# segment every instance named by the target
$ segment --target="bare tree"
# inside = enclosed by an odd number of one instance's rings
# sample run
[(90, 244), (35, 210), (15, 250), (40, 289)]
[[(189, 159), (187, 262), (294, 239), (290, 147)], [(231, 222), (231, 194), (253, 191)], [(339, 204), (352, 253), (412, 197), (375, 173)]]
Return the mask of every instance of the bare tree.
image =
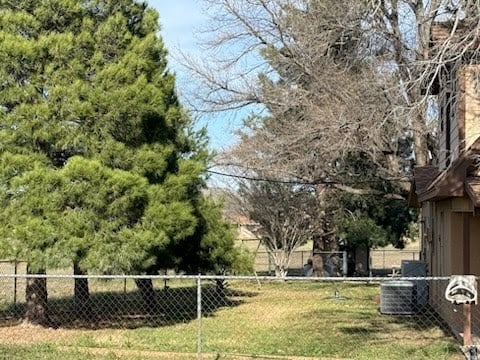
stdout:
[[(239, 144), (218, 160), (218, 164), (233, 167), (235, 172), (253, 176), (260, 174), (276, 179), (290, 179), (316, 184), (317, 201), (327, 207), (331, 188), (356, 194), (378, 194), (378, 188), (361, 183), (362, 174), (345, 173), (339, 165), (352, 154), (361, 154), (377, 165), (376, 177), (380, 180), (399, 182), (399, 190), (406, 190), (412, 165), (423, 166), (429, 163), (434, 148), (427, 142), (436, 136), (435, 108), (436, 99), (431, 96), (442, 74), (466, 63), (479, 63), (480, 4), (474, 0), (374, 0), (352, 1), (324, 0), (204, 0), (211, 12), (210, 41), (205, 42), (206, 61), (198, 63), (186, 58), (184, 62), (201, 84), (193, 93), (204, 111), (219, 111), (238, 108), (252, 104), (262, 104), (265, 110), (263, 116), (251, 116)], [(332, 230), (327, 226), (314, 239), (314, 253), (324, 249)], [(442, 87), (453, 87), (454, 78), (450, 82)], [(387, 192), (386, 196), (397, 196)]]
[[(196, 92), (207, 97), (207, 106), (214, 110), (238, 106), (255, 101), (265, 105), (267, 116), (250, 118), (240, 143), (220, 159), (221, 165), (234, 165), (235, 171), (249, 176), (261, 174), (272, 179), (295, 180), (315, 184), (316, 201), (323, 209), (316, 214), (322, 219), (315, 235), (313, 262), (315, 274), (321, 276), (323, 267), (321, 252), (335, 249), (331, 210), (327, 211), (331, 188), (362, 194), (379, 192), (368, 188), (351, 186), (360, 174), (349, 174), (348, 181), (339, 163), (347, 155), (353, 152), (367, 153), (371, 159), (381, 164), (379, 176), (391, 177), (384, 153), (395, 154), (399, 149), (398, 143), (391, 140), (404, 136), (406, 128), (394, 123), (389, 115), (392, 103), (399, 101), (383, 90), (393, 85), (393, 75), (376, 76), (375, 69), (364, 46), (363, 23), (370, 9), (363, 4), (332, 1), (305, 1), (301, 3), (292, 1), (216, 1), (217, 6), (223, 6), (223, 11), (217, 11), (215, 20), (222, 24), (220, 34), (210, 45), (215, 47), (233, 41), (242, 41), (245, 47), (238, 57), (217, 62), (220, 71), (209, 71), (190, 62), (191, 69), (208, 83), (208, 93)], [(239, 77), (231, 76), (239, 61), (257, 48), (265, 62), (260, 66), (265, 70), (257, 79), (248, 72)], [(399, 173), (406, 166), (397, 166)], [(238, 102), (242, 94), (245, 102)], [(243, 25), (245, 32), (238, 31)], [(216, 91), (211, 91), (217, 85)]]
[[(425, 165), (427, 161), (427, 134), (432, 131), (426, 112), (429, 90), (437, 75), (447, 66), (453, 66), (467, 57), (475, 59), (478, 52), (479, 8), (478, 2), (473, 0), (374, 0), (366, 1), (306, 0), (205, 0), (212, 18), (208, 41), (204, 42), (206, 58), (203, 63), (194, 62), (191, 58), (185, 58), (184, 64), (200, 82), (194, 93), (207, 112), (237, 108), (250, 104), (262, 104), (278, 123), (282, 117), (285, 124), (279, 123), (268, 142), (278, 155), (289, 159), (300, 151), (305, 163), (323, 162), (322, 155), (329, 161), (352, 150), (367, 152), (374, 158), (383, 154), (390, 154), (391, 161), (386, 165), (385, 174), (392, 176), (402, 175), (405, 166), (394, 162), (403, 138), (412, 137), (416, 165)], [(319, 177), (317, 173), (290, 161), (291, 171), (275, 162), (269, 169), (300, 178), (309, 179)], [(442, 41), (432, 42), (432, 27), (443, 27)], [(310, 143), (313, 150), (307, 153), (315, 159), (305, 159), (305, 150), (295, 148), (300, 143)]]
[(321, 226), (317, 201), (311, 187), (302, 187), (292, 184), (286, 184), (270, 182), (242, 182), (239, 188), (238, 197), (242, 210), (253, 220), (259, 224), (259, 228), (257, 232), (273, 261), (276, 277), (286, 277), (292, 254), (297, 248), (313, 238)]

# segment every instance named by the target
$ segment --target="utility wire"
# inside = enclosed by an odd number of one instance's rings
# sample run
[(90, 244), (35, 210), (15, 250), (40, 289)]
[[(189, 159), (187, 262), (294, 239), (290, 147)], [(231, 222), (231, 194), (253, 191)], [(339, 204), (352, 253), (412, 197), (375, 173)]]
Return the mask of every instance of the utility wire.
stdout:
[(306, 181), (286, 180), (273, 179), (269, 178), (255, 177), (243, 175), (237, 175), (220, 172), (212, 170), (207, 170), (209, 174), (221, 176), (252, 181), (265, 182), (286, 184), (299, 185), (350, 185), (371, 183), (384, 182), (410, 182), (410, 180), (403, 178), (395, 178), (376, 180), (367, 180), (344, 182), (324, 180), (319, 180), (310, 182)]

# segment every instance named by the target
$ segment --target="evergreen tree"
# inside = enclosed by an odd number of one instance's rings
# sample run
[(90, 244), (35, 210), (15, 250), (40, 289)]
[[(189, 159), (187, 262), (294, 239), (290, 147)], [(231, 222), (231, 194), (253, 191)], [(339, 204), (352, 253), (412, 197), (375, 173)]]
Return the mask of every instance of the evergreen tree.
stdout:
[[(186, 239), (198, 243), (206, 242), (206, 232), (199, 232), (199, 207), (207, 154), (200, 140), (190, 132), (191, 122), (175, 96), (175, 77), (167, 71), (166, 51), (158, 34), (158, 14), (144, 3), (131, 0), (26, 0), (0, 1), (0, 77), (0, 187), (1, 223), (0, 256), (28, 261), (28, 273), (41, 274), (50, 266), (74, 265), (75, 273), (152, 273), (171, 264), (170, 249)], [(32, 278), (27, 285), (28, 308), (27, 321), (43, 324), (48, 323), (46, 280)], [(76, 280), (76, 300), (83, 306), (88, 302), (88, 285), (85, 280)], [(146, 298), (151, 296), (151, 283), (139, 281), (139, 286)], [(233, 242), (224, 243), (226, 253), (233, 250)]]
[[(383, 180), (377, 177), (379, 169), (382, 165), (374, 162), (361, 152), (347, 154), (342, 161), (337, 163), (338, 170), (344, 178), (357, 189), (366, 189), (377, 192), (377, 194), (353, 194), (346, 192), (339, 192), (331, 194), (331, 200), (335, 199), (337, 210), (333, 221), (337, 233), (346, 243), (347, 247), (352, 248), (363, 246), (370, 248), (391, 244), (397, 248), (404, 248), (406, 238), (409, 234), (411, 225), (415, 220), (417, 215), (415, 210), (409, 208), (406, 199), (408, 194), (399, 183)], [(402, 196), (384, 196), (380, 194), (398, 194)], [(407, 152), (401, 155), (406, 158), (410, 153)], [(384, 157), (383, 161), (387, 161)]]

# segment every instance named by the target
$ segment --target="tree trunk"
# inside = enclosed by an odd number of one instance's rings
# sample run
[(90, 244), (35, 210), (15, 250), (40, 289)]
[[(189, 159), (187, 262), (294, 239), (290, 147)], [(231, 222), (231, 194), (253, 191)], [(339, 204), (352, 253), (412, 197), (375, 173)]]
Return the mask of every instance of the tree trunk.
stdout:
[(275, 276), (279, 278), (283, 278), (287, 276), (288, 271), (284, 266), (276, 265), (275, 266)]
[[(48, 303), (47, 282), (46, 278), (32, 278), (28, 277), (26, 284), (26, 302), (27, 308), (25, 316), (25, 322), (30, 324), (46, 326), (50, 326), (50, 320), (48, 314)], [(27, 274), (46, 274), (45, 269), (35, 273), (31, 272), (30, 266), (27, 265)]]
[(426, 129), (424, 113), (419, 111), (419, 115), (417, 113), (414, 119), (413, 130), (414, 141), (415, 163), (416, 166), (424, 166), (428, 164), (427, 157), (427, 152), (428, 150), (426, 134)]
[(158, 309), (158, 303), (156, 298), (156, 294), (154, 289), (152, 280), (147, 278), (143, 279), (136, 279), (135, 282), (139, 290), (143, 300), (146, 311), (150, 313), (156, 312)]
[[(93, 315), (93, 310), (89, 293), (88, 278), (75, 278), (74, 283), (74, 309), (76, 317), (86, 319), (92, 319)], [(74, 275), (86, 275), (86, 272), (83, 271), (75, 261), (74, 266)]]
[(281, 249), (279, 250), (272, 251), (271, 255), (273, 259), (274, 265), (275, 276), (281, 278), (283, 278), (287, 276), (289, 264), (290, 262), (290, 254), (285, 251)]
[(313, 238), (312, 260), (312, 276), (316, 277), (320, 277), (324, 275), (324, 264), (322, 251), (324, 251), (324, 245), (323, 236), (322, 235), (318, 235)]

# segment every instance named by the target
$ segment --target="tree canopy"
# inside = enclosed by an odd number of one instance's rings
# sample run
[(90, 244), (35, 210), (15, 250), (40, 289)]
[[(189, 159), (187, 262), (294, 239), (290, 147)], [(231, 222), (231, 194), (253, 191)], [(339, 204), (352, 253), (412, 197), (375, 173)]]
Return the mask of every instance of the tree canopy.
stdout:
[[(0, 1), (0, 78), (0, 188), (0, 256), (26, 261), (30, 272), (44, 272), (47, 267), (74, 264), (83, 272), (110, 273), (152, 273), (173, 264), (178, 268), (193, 271), (214, 269), (218, 261), (229, 267), (234, 256), (233, 240), (217, 215), (210, 214), (201, 190), (205, 183), (206, 163), (209, 157), (204, 144), (204, 134), (192, 130), (192, 121), (176, 96), (175, 76), (168, 71), (164, 44), (159, 35), (158, 14), (144, 2), (129, 0), (46, 0)], [(174, 259), (201, 257), (196, 268), (190, 263)]]
[[(433, 94), (438, 75), (461, 64), (478, 63), (478, 37), (480, 9), (478, 2), (468, 0), (454, 1), (443, 0), (425, 1), (407, 0), (389, 1), (281, 0), (204, 0), (209, 6), (212, 23), (204, 43), (206, 61), (195, 62), (185, 56), (184, 63), (199, 83), (192, 95), (203, 111), (221, 111), (259, 104), (264, 113), (248, 117), (239, 145), (218, 159), (216, 164), (236, 175), (280, 181), (289, 181), (315, 186), (320, 206), (324, 209), (326, 227), (318, 235), (319, 240), (314, 242), (314, 252), (324, 249), (339, 217), (344, 224), (364, 218), (380, 227), (383, 237), (400, 246), (409, 221), (416, 215), (406, 209), (406, 195), (413, 166), (423, 166), (435, 162), (436, 115), (437, 99)], [(334, 209), (328, 203), (337, 197), (345, 198), (345, 203)], [(354, 206), (361, 206), (362, 216), (348, 216)], [(392, 224), (387, 217), (393, 217), (397, 222)]]

